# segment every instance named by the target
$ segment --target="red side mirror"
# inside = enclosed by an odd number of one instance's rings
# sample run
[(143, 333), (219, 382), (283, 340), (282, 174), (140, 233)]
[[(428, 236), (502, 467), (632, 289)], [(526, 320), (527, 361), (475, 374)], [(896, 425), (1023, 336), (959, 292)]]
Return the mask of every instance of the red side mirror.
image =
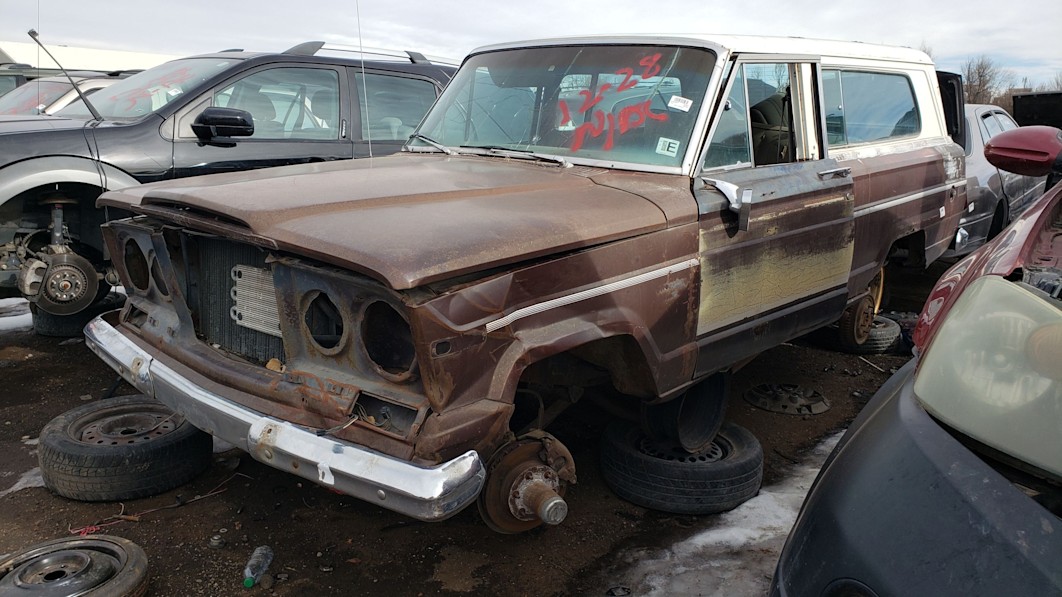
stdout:
[(1054, 127), (1037, 125), (1021, 127), (998, 134), (985, 144), (984, 155), (990, 163), (1003, 170), (1026, 176), (1045, 176), (1058, 166), (1057, 162), (1062, 151), (1062, 130)]

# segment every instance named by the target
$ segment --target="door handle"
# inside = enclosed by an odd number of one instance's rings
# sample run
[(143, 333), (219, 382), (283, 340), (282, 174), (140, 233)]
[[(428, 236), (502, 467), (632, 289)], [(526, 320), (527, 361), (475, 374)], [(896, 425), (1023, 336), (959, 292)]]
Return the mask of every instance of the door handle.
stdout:
[(818, 172), (818, 177), (824, 180), (830, 178), (846, 178), (851, 176), (851, 167), (841, 167)]

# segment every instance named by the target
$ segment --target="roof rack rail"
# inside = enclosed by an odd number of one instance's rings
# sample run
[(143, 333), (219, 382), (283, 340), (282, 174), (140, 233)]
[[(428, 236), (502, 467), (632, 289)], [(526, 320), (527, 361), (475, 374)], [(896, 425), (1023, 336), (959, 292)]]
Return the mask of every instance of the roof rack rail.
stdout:
[(433, 56), (429, 58), (420, 52), (412, 51), (401, 51), (377, 48), (361, 47), (339, 44), (335, 44), (322, 41), (311, 41), (299, 44), (283, 52), (290, 55), (313, 56), (322, 50), (326, 50), (359, 54), (403, 59), (415, 64), (435, 64), (455, 65), (459, 64), (451, 59)]

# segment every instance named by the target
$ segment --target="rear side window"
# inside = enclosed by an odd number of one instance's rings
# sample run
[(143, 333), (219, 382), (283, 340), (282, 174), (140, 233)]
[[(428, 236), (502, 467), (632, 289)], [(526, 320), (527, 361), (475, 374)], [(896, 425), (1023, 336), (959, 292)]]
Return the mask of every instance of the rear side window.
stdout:
[(379, 141), (398, 141), (404, 143), (436, 99), (436, 87), (428, 81), (396, 76), (368, 73), (363, 75), (359, 72), (355, 76), (359, 90), (358, 100), (361, 112), (362, 138), (366, 140)]
[(921, 121), (910, 80), (905, 75), (892, 73), (827, 70), (823, 72), (823, 88), (825, 99), (828, 143), (832, 147), (865, 143), (917, 135), (921, 129)]

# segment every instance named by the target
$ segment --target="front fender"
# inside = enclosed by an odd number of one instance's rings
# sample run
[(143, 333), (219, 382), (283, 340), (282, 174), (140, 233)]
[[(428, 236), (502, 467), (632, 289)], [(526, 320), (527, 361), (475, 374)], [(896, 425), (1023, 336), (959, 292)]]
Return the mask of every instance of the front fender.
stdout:
[(24, 160), (0, 169), (0, 205), (23, 192), (44, 185), (56, 183), (83, 183), (99, 187), (105, 190), (112, 190), (140, 184), (137, 180), (127, 173), (108, 164), (98, 162), (89, 158), (70, 156), (51, 156)]

